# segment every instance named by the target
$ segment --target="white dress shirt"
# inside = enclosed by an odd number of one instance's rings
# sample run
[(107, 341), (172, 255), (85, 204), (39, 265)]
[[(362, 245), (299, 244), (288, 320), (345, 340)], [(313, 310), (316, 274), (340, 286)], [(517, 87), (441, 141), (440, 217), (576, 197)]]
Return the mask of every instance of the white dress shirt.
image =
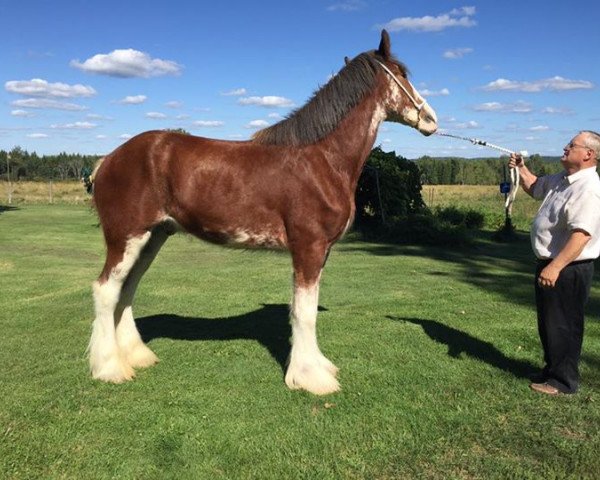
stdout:
[(594, 259), (600, 257), (600, 178), (595, 168), (585, 168), (569, 176), (565, 172), (539, 177), (535, 183), (532, 192), (534, 198), (543, 201), (533, 223), (531, 231), (531, 242), (534, 253), (540, 259), (551, 259), (556, 257), (566, 244), (573, 230), (583, 230), (592, 236), (590, 240), (575, 261)]

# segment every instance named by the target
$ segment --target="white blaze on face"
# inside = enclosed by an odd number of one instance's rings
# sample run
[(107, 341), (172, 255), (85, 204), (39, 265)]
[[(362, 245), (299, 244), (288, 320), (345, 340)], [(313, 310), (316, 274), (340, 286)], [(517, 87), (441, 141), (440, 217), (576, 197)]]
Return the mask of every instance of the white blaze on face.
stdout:
[(414, 128), (417, 128), (421, 133), (430, 134), (437, 130), (437, 117), (435, 112), (408, 79), (403, 79), (406, 85), (406, 92), (398, 86), (395, 90), (399, 98), (399, 103), (404, 101), (404, 107), (401, 113), (402, 122)]
[(400, 101), (405, 103), (402, 112), (402, 116), (405, 122), (412, 126), (416, 126), (419, 120), (420, 107), (424, 104), (423, 99), (411, 83), (407, 79), (403, 79), (405, 85), (406, 91), (400, 87), (397, 89)]

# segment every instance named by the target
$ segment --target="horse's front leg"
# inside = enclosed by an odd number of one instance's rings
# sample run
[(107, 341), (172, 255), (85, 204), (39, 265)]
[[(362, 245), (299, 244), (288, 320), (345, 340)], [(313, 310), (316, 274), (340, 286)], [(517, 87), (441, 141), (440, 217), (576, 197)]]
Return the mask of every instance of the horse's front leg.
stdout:
[(287, 386), (292, 389), (303, 389), (315, 394), (321, 395), (336, 392), (340, 387), (335, 377), (338, 371), (337, 367), (322, 354), (318, 346), (316, 335), (316, 325), (318, 306), (320, 276), (326, 257), (328, 244), (312, 244), (309, 248), (296, 249), (292, 251), (294, 270), (294, 289), (290, 312), (292, 331), (292, 344), (288, 366), (285, 379)]

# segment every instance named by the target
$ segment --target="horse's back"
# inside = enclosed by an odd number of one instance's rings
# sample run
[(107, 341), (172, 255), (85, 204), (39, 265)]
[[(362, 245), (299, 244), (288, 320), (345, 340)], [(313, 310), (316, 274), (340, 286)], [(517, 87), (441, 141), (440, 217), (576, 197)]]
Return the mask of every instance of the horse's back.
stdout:
[[(118, 236), (133, 235), (149, 230), (166, 219), (173, 220), (186, 230), (202, 238), (220, 243), (229, 243), (233, 232), (246, 232), (248, 221), (270, 222), (274, 237), (281, 238), (283, 225), (273, 205), (281, 201), (275, 190), (281, 179), (271, 178), (276, 171), (281, 173), (281, 166), (269, 148), (249, 142), (232, 142), (163, 131), (148, 131), (134, 137), (106, 156), (96, 175), (94, 187), (94, 199), (105, 233), (116, 232)], [(117, 227), (120, 222), (126, 225)]]

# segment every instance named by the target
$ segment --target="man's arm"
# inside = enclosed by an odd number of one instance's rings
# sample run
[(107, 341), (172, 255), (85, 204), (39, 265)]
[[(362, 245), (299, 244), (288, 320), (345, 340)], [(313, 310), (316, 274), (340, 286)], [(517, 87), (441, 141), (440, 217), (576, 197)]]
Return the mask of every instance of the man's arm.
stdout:
[(587, 231), (577, 229), (572, 231), (568, 241), (560, 252), (540, 273), (538, 280), (539, 286), (546, 288), (553, 288), (555, 285), (560, 273), (564, 267), (576, 259), (583, 250), (585, 246), (591, 239), (591, 236)]

